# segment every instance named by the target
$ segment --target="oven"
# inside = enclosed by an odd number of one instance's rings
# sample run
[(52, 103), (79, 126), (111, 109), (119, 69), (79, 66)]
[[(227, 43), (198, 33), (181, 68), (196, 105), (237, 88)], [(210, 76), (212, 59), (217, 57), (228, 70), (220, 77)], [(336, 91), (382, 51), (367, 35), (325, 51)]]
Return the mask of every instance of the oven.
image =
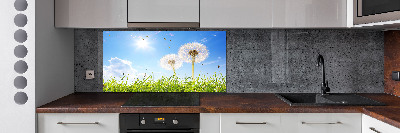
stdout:
[(361, 24), (376, 23), (380, 22), (389, 21), (399, 20), (400, 18), (400, 0), (353, 0), (353, 10), (354, 24), (356, 25)]
[(200, 114), (136, 114), (128, 113), (126, 114), (120, 114), (119, 118), (120, 122), (120, 133), (199, 133), (200, 121)]

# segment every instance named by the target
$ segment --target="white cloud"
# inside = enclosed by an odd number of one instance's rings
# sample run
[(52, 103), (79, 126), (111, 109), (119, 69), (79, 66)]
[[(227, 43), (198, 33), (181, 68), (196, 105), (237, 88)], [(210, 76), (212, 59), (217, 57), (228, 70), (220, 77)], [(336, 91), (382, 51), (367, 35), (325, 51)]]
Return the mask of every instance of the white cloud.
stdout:
[(213, 64), (218, 62), (223, 58), (221, 57), (217, 57), (217, 60), (206, 62), (202, 64), (204, 65), (208, 65)]
[[(116, 80), (121, 80), (121, 79), (124, 75), (129, 78), (128, 84), (132, 83), (132, 81), (136, 79), (139, 74), (138, 75), (137, 70), (132, 67), (132, 62), (114, 57), (116, 58), (112, 58), (109, 60), (110, 65), (106, 66), (103, 66), (103, 75), (104, 81), (110, 80), (112, 78), (110, 77), (115, 77)], [(126, 78), (123, 80), (126, 81)]]
[(213, 60), (215, 61), (211, 61), (203, 63), (203, 65), (208, 65), (213, 64), (219, 62), (219, 60)]
[(214, 34), (213, 36), (218, 36)]
[(208, 41), (207, 38), (203, 38), (204, 39), (200, 39), (202, 40), (200, 41), (204, 43)]
[(171, 33), (170, 33), (166, 35), (173, 36), (175, 35)]

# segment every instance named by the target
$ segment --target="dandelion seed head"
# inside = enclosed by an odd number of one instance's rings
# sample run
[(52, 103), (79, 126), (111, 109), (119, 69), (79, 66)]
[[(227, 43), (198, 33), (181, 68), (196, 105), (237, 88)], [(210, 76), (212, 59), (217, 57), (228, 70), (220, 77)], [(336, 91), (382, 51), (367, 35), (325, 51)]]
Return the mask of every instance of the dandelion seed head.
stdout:
[(206, 46), (200, 43), (194, 42), (193, 43), (189, 43), (185, 44), (184, 45), (180, 47), (178, 54), (181, 59), (185, 62), (190, 63), (192, 62), (192, 57), (195, 56), (195, 63), (199, 63), (205, 60), (209, 55), (209, 53)]
[(173, 70), (173, 66), (172, 68), (173, 65), (175, 69), (179, 69), (182, 65), (183, 63), (181, 59), (180, 59), (178, 55), (174, 54), (170, 54), (166, 55), (160, 59), (160, 63), (161, 67), (167, 70)]

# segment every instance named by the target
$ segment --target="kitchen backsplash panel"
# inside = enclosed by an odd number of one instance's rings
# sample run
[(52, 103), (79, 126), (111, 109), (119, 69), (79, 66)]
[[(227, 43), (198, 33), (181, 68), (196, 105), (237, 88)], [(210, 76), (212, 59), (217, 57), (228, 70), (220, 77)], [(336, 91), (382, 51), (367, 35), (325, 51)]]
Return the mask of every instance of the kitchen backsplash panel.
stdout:
[(385, 71), (384, 80), (385, 85), (384, 87), (385, 93), (392, 94), (398, 96), (400, 96), (400, 82), (398, 81), (392, 80), (392, 71), (400, 71), (400, 66), (399, 61), (400, 63), (400, 58), (398, 50), (400, 50), (400, 31), (386, 31), (385, 34), (385, 44), (384, 67), (384, 73)]
[[(330, 30), (326, 29), (320, 30), (308, 29), (304, 30), (292, 29), (288, 30), (274, 29), (228, 29), (226, 34), (227, 40), (227, 93), (260, 93), (265, 92), (272, 93), (276, 92), (283, 93), (294, 93), (319, 92), (322, 79), (321, 68), (316, 66), (318, 53), (324, 56), (325, 60), (326, 77), (332, 92), (339, 93), (384, 93), (384, 32), (373, 30)], [(114, 29), (75, 29), (75, 92), (102, 92), (102, 74), (103, 58), (102, 54), (103, 30), (116, 30)], [(86, 69), (95, 70), (95, 79), (89, 80), (85, 80), (85, 73)], [(146, 30), (144, 29), (128, 29), (131, 30)]]

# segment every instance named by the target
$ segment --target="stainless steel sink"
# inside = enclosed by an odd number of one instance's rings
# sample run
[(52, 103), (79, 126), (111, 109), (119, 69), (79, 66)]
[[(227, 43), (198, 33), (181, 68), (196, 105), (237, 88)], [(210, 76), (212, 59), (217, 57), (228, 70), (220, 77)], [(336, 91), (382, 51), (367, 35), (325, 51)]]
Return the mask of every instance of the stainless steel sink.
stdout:
[(331, 93), (322, 95), (319, 93), (279, 93), (281, 94), (276, 94), (276, 96), (291, 106), (321, 106), (332, 105), (351, 106), (383, 106), (386, 104), (355, 94), (335, 93)]

